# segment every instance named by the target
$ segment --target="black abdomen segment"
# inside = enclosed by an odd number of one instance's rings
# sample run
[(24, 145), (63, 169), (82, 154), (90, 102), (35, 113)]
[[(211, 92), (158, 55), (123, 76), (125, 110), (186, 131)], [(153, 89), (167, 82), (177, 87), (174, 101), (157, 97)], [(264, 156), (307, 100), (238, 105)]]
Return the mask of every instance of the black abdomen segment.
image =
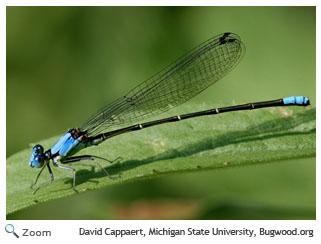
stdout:
[(285, 106), (293, 105), (296, 106), (306, 106), (310, 104), (309, 102), (303, 103), (285, 104), (284, 99), (278, 99), (276, 100), (268, 101), (252, 103), (245, 104), (219, 108), (216, 108), (198, 112), (185, 114), (166, 118), (149, 122), (138, 124), (124, 128), (108, 132), (100, 134), (96, 136), (88, 138), (90, 145), (96, 145), (105, 140), (114, 136), (133, 131), (139, 130), (153, 126), (171, 122), (181, 121), (182, 120), (196, 117), (209, 115), (213, 115), (226, 112), (238, 111), (243, 110), (250, 110), (268, 107)]

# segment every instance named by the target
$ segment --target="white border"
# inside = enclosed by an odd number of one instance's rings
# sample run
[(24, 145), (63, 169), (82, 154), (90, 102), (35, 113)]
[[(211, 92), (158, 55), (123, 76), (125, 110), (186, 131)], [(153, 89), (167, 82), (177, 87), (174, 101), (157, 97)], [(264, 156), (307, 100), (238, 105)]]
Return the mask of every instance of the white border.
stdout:
[[(1, 222), (0, 227), (0, 239), (2, 243), (12, 243), (20, 241), (20, 243), (22, 238), (19, 239), (13, 238), (4, 231), (5, 224), (10, 222), (19, 226), (25, 226), (36, 229), (41, 225), (41, 229), (50, 229), (57, 233), (54, 237), (48, 238), (27, 238), (36, 243), (56, 243), (57, 239), (67, 243), (71, 241), (87, 241), (92, 240), (96, 243), (118, 242), (121, 243), (136, 242), (145, 243), (152, 241), (157, 243), (172, 242), (202, 241), (204, 243), (229, 243), (232, 241), (240, 243), (263, 243), (291, 241), (291, 243), (314, 242), (319, 242), (321, 233), (320, 222), (320, 212), (317, 211), (317, 221), (106, 221), (7, 221), (5, 216), (6, 204), (6, 170), (5, 166), (6, 158), (5, 142), (6, 128), (5, 119), (1, 118), (1, 142), (0, 153), (2, 160), (0, 172), (0, 185), (1, 199), (0, 206), (2, 211), (0, 213)], [(162, 227), (184, 229), (189, 227), (200, 228), (218, 227), (223, 228), (244, 228), (256, 229), (260, 226), (273, 229), (281, 228), (285, 228), (289, 229), (297, 227), (303, 229), (314, 229), (316, 237), (312, 238), (287, 236), (279, 238), (272, 238), (268, 237), (264, 238), (251, 238), (241, 237), (237, 238), (215, 237), (203, 238), (195, 236), (191, 237), (186, 236), (177, 238), (164, 237), (162, 238), (152, 237), (138, 238), (134, 237), (126, 238), (109, 238), (105, 236), (92, 237), (80, 237), (77, 233), (79, 227), (93, 228), (98, 227), (107, 227), (109, 226), (116, 228), (137, 228)], [(35, 0), (31, 1), (23, 0), (4, 0), (0, 2), (0, 43), (1, 47), (0, 58), (1, 93), (1, 114), (6, 114), (6, 27), (6, 6), (99, 6), (129, 6), (134, 4), (130, 1), (113, 1), (95, 0), (91, 1), (79, 0)], [(320, 50), (318, 46), (320, 38), (320, 32), (319, 28), (320, 24), (320, 1), (277, 0), (263, 1), (242, 1), (238, 0), (222, 1), (198, 0), (200, 1), (182, 1), (173, 0), (169, 1), (135, 1), (134, 6), (231, 6), (317, 6), (317, 76), (316, 89), (318, 94), (320, 90), (320, 74), (319, 70)], [(320, 176), (319, 158), (317, 154), (317, 176)], [(320, 189), (320, 177), (317, 177), (317, 189)], [(320, 194), (317, 194), (317, 207), (320, 203)], [(317, 147), (319, 144), (319, 131), (317, 129)], [(320, 113), (317, 111), (317, 122), (320, 121)], [(317, 95), (317, 104), (320, 104), (320, 99)]]
[(227, 0), (223, 1), (213, 0), (168, 0), (155, 1), (137, 0), (135, 2), (127, 0), (110, 1), (106, 0), (55, 0), (57, 1), (51, 0), (4, 0), (4, 6), (317, 6), (317, 0), (272, 0), (268, 1), (264, 0), (259, 1), (255, 0), (248, 0), (244, 1), (236, 0)]

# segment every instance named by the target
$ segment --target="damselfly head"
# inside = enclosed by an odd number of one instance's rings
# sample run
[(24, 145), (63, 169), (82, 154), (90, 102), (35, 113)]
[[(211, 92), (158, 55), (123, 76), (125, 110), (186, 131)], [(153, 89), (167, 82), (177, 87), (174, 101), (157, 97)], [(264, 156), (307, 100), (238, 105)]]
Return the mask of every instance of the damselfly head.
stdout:
[(39, 168), (43, 166), (45, 160), (44, 149), (41, 145), (37, 144), (39, 145), (35, 145), (32, 150), (32, 154), (29, 161), (29, 166)]

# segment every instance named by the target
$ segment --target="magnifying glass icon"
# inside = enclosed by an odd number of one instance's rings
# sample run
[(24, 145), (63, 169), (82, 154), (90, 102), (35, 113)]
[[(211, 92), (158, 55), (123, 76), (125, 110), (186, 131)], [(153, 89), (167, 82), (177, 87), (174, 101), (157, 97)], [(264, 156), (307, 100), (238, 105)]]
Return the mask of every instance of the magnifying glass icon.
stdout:
[(8, 233), (13, 233), (18, 239), (19, 237), (14, 231), (14, 226), (11, 224), (7, 224), (5, 227), (5, 231)]

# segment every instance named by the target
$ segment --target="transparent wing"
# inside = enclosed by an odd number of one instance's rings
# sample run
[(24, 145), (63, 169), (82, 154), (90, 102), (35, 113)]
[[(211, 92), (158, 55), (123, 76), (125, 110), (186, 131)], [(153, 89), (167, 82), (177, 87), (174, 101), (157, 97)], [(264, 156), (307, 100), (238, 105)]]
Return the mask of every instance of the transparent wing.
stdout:
[(226, 75), (236, 66), (243, 56), (245, 52), (245, 47), (238, 35), (230, 33), (225, 33), (214, 37), (201, 44), (159, 72), (130, 91), (123, 97), (104, 107), (98, 111), (85, 122), (80, 128), (82, 131), (86, 131), (89, 135), (93, 136), (114, 126), (130, 124), (158, 115), (183, 103), (192, 98), (219, 80)]

